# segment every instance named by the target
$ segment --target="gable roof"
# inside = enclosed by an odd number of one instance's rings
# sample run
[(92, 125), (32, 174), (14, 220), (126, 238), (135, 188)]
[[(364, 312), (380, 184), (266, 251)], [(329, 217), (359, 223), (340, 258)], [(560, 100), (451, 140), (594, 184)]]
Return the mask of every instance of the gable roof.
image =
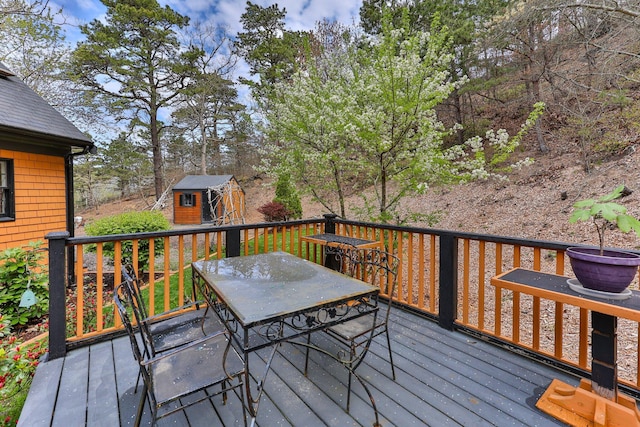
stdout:
[(16, 76), (1, 63), (0, 64), (0, 109), (0, 131), (8, 132), (20, 135), (38, 138), (54, 144), (81, 147), (93, 147), (92, 141), (20, 79)]
[(233, 175), (187, 175), (173, 187), (173, 191), (192, 190), (203, 190), (212, 187), (218, 187), (225, 184), (233, 178)]

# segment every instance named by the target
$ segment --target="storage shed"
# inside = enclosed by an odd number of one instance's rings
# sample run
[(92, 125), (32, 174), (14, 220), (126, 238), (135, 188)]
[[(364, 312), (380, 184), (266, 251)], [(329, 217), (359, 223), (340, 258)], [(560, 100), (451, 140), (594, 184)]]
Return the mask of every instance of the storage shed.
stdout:
[(244, 223), (245, 207), (245, 193), (235, 178), (231, 175), (188, 175), (173, 187), (173, 219), (175, 224), (201, 224), (212, 223), (216, 225)]

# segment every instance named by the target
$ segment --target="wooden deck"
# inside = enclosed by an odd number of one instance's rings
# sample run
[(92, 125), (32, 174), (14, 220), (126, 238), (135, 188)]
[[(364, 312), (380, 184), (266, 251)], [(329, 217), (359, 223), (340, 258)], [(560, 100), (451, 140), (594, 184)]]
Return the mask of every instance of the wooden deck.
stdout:
[[(386, 351), (384, 336), (379, 336), (358, 372), (367, 382), (375, 399), (383, 426), (552, 426), (564, 425), (536, 409), (534, 404), (554, 377), (576, 386), (578, 379), (539, 363), (461, 333), (445, 331), (431, 321), (401, 310), (395, 310), (390, 320), (397, 377), (395, 383), (390, 377), (390, 367), (384, 358)], [(124, 337), (72, 351), (66, 357), (41, 364), (38, 368), (18, 426), (24, 427), (45, 426), (132, 426), (139, 395), (133, 393), (137, 372), (128, 339)], [(322, 354), (312, 354), (308, 379), (301, 372), (305, 359), (299, 348), (284, 344), (274, 359), (266, 384), (266, 394), (262, 399), (257, 420), (258, 426), (372, 426), (374, 419), (371, 406), (360, 384), (354, 382), (350, 413), (345, 412), (347, 372)], [(243, 426), (238, 398), (231, 396), (225, 406), (216, 398), (213, 403), (206, 401), (162, 420), (157, 425), (188, 426)], [(253, 369), (257, 367), (266, 353), (259, 353), (251, 361)], [(328, 339), (322, 334), (316, 334), (313, 342)], [(143, 425), (150, 425), (146, 411)]]

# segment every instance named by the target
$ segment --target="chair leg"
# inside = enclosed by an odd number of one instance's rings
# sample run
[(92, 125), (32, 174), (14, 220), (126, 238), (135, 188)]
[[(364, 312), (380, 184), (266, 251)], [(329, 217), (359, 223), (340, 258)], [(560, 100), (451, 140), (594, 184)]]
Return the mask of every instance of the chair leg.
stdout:
[[(347, 413), (349, 413), (350, 407), (351, 386), (352, 384), (352, 366), (350, 365), (349, 364), (348, 371), (349, 369), (348, 382), (347, 399), (347, 403), (346, 407)], [(352, 363), (355, 358), (356, 353), (356, 349), (355, 342), (351, 341), (350, 356), (350, 363), (351, 361)]]
[(391, 365), (392, 373), (392, 378), (395, 382), (396, 378), (395, 369), (393, 359), (391, 347), (390, 338), (389, 334), (388, 325), (385, 329), (386, 336), (388, 349), (389, 356), (389, 360)]
[(134, 394), (137, 393), (138, 387), (140, 380), (141, 376), (141, 372), (138, 372), (138, 374), (134, 390)]
[[(141, 394), (137, 412), (136, 417), (134, 424), (134, 427), (139, 427), (141, 420), (146, 400), (147, 391), (147, 387), (146, 383), (144, 383), (142, 392)], [(136, 388), (137, 390), (137, 385)]]
[(203, 333), (203, 335), (207, 336), (205, 331), (204, 326), (206, 319), (207, 314), (210, 307), (207, 305), (201, 320), (200, 322), (200, 326)]
[(307, 347), (305, 348), (306, 352), (305, 357), (304, 374), (306, 378), (308, 370), (309, 352), (310, 349), (309, 349), (311, 334), (307, 334)]

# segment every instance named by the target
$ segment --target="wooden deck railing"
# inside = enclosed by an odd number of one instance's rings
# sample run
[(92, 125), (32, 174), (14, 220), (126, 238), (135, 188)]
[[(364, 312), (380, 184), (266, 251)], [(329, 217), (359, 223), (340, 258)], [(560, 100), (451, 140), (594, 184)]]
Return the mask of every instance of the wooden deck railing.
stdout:
[[(432, 318), (445, 328), (461, 330), (481, 339), (490, 340), (539, 359), (588, 375), (590, 371), (590, 317), (588, 311), (557, 302), (506, 291), (498, 291), (490, 285), (491, 277), (515, 267), (571, 276), (565, 258), (566, 243), (531, 240), (421, 228), (401, 227), (337, 220), (328, 215), (323, 219), (267, 224), (198, 228), (165, 232), (91, 238), (68, 238), (65, 233), (53, 233), (49, 236), (51, 297), (50, 318), (50, 358), (60, 357), (70, 348), (91, 342), (120, 329), (118, 319), (114, 319), (109, 293), (121, 281), (120, 274), (112, 274), (110, 282), (108, 272), (118, 272), (123, 261), (122, 242), (133, 242), (129, 256), (135, 265), (139, 262), (141, 242), (149, 243), (151, 262), (144, 273), (149, 278), (148, 303), (158, 311), (169, 309), (192, 297), (190, 263), (195, 260), (283, 250), (318, 263), (323, 262), (321, 247), (300, 240), (300, 236), (329, 232), (380, 241), (400, 258), (399, 285), (393, 298), (406, 307)], [(618, 369), (621, 385), (640, 392), (638, 333), (640, 328), (636, 322), (619, 320)], [(106, 245), (114, 245), (113, 265), (106, 266), (104, 255)], [(86, 271), (88, 257), (94, 259), (95, 271)], [(156, 246), (164, 248), (162, 254), (153, 252)], [(84, 286), (78, 286), (80, 277)], [(94, 246), (94, 253), (87, 249)]]

